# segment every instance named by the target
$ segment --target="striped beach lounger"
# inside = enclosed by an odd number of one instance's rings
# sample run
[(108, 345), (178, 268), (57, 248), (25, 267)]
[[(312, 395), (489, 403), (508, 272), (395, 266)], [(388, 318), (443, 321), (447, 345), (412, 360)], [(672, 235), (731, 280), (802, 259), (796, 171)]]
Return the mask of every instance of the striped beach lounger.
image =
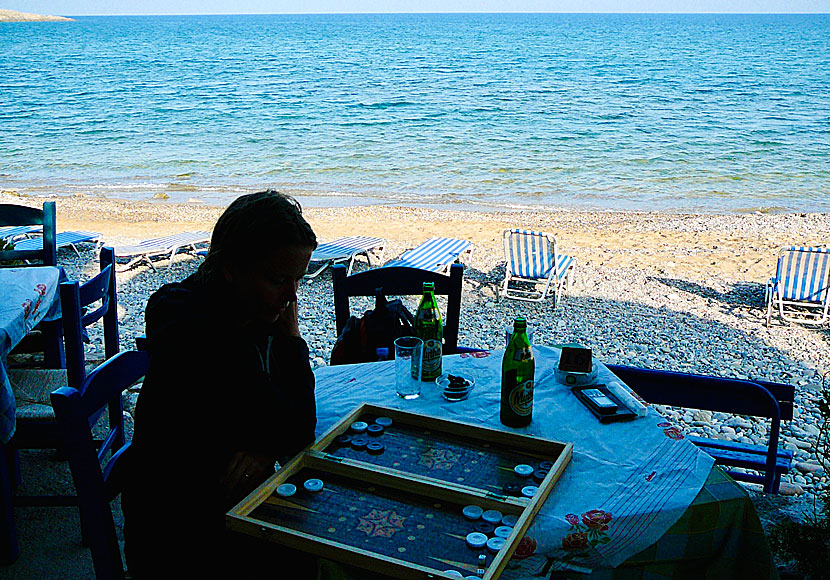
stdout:
[(128, 263), (120, 267), (118, 271), (124, 271), (141, 262), (145, 262), (155, 271), (156, 269), (151, 258), (161, 256), (169, 256), (170, 264), (172, 264), (176, 253), (181, 249), (192, 252), (198, 252), (197, 245), (210, 243), (210, 233), (205, 231), (181, 232), (170, 236), (145, 240), (137, 244), (115, 248), (115, 258), (128, 259)]
[(351, 236), (320, 244), (312, 254), (310, 264), (320, 264), (314, 272), (309, 271), (305, 276), (309, 278), (313, 278), (320, 274), (329, 266), (338, 262), (349, 261), (347, 275), (351, 275), (355, 258), (360, 255), (365, 255), (371, 267), (370, 253), (375, 253), (380, 261), (382, 261), (385, 244), (384, 240), (376, 237), (360, 236)]
[(31, 234), (38, 234), (42, 233), (42, 226), (36, 225), (26, 225), (24, 226), (10, 226), (0, 227), (0, 240), (5, 240), (14, 241), (19, 238), (29, 238)]
[[(554, 307), (558, 303), (563, 289), (570, 286), (575, 262), (573, 257), (559, 253), (556, 240), (553, 234), (521, 229), (510, 229), (504, 231), (503, 237), (506, 266), (505, 276), (500, 295), (513, 299), (528, 301), (543, 301), (552, 289), (554, 294)], [(536, 288), (538, 284), (543, 284), (541, 291)]]
[(452, 264), (459, 261), (461, 255), (466, 253), (469, 257), (472, 250), (472, 242), (452, 238), (436, 237), (424, 242), (415, 248), (407, 251), (400, 257), (384, 264), (384, 267), (397, 266), (411, 267), (441, 273), (447, 275)]
[[(95, 232), (75, 231), (58, 232), (55, 237), (56, 245), (57, 250), (63, 247), (71, 247), (80, 258), (81, 255), (75, 244), (89, 242), (97, 242), (101, 235)], [(36, 250), (41, 248), (43, 243), (40, 237), (36, 237), (22, 240), (15, 242), (15, 250)]]
[(766, 322), (769, 326), (775, 308), (784, 321), (808, 324), (823, 324), (829, 319), (828, 312), (830, 308), (830, 250), (827, 246), (807, 247), (792, 246), (780, 250), (775, 274), (766, 284)]

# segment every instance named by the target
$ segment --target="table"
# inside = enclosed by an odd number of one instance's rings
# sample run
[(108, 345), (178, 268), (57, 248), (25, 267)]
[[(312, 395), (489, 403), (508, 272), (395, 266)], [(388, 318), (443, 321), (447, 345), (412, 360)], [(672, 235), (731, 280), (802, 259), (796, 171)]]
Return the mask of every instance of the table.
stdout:
[(6, 370), (6, 357), (25, 335), (41, 321), (60, 319), (59, 283), (65, 280), (65, 274), (60, 267), (42, 266), (40, 267), (0, 268), (0, 292), (2, 296), (0, 303), (0, 504), (0, 561), (11, 562), (16, 558), (18, 550), (14, 528), (11, 501), (11, 475), (8, 471), (4, 446), (14, 436), (16, 404)]
[[(662, 577), (688, 577), (690, 566), (702, 573), (693, 577), (730, 577), (729, 571), (740, 565), (742, 577), (773, 578), (777, 576), (757, 515), (742, 489), (713, 465), (713, 459), (685, 439), (681, 430), (651, 409), (646, 416), (634, 421), (601, 425), (555, 376), (560, 349), (534, 345), (537, 384), (534, 396), (534, 417), (529, 427), (512, 431), (575, 444), (573, 458), (526, 535), (503, 578), (512, 579), (536, 577), (541, 574), (577, 578), (590, 571), (594, 577), (635, 579), (661, 573)], [(441, 398), (435, 386), (424, 382), (421, 398), (405, 402), (394, 394), (394, 361), (317, 368), (318, 430), (320, 434), (363, 401), (510, 431), (499, 422), (501, 351), (444, 356), (444, 371), (475, 376), (477, 386), (468, 400), (450, 403)], [(598, 364), (598, 383), (617, 379), (602, 364)]]

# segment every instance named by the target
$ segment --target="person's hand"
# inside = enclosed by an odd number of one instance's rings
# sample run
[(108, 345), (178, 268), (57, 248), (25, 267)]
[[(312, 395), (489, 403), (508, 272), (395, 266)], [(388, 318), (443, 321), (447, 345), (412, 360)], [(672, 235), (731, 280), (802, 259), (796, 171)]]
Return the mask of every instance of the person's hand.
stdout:
[(269, 476), (274, 473), (274, 458), (270, 455), (242, 452), (236, 452), (228, 465), (225, 473), (219, 482), (225, 493), (227, 499), (234, 503), (249, 493), (265, 480)]
[(282, 335), (299, 337), (301, 336), (299, 328), (298, 317), (298, 304), (295, 300), (288, 303), (280, 315), (274, 326), (275, 332)]

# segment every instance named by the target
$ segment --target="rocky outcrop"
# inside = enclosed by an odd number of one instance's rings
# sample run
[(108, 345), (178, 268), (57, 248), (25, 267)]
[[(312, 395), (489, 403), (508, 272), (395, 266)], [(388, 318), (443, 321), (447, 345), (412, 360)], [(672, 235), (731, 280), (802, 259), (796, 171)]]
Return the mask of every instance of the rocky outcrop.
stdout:
[(60, 16), (43, 15), (13, 11), (15, 10), (0, 9), (0, 22), (24, 22), (47, 21), (72, 21), (73, 19)]

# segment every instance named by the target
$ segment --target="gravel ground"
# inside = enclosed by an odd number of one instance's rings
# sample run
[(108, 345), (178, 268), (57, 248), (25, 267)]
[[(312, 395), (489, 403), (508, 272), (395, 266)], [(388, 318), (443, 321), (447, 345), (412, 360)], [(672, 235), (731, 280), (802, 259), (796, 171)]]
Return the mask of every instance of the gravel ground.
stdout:
[[(603, 362), (741, 378), (756, 378), (796, 385), (795, 419), (782, 427), (783, 444), (794, 450), (798, 468), (783, 477), (783, 495), (769, 499), (752, 484), (745, 487), (756, 499), (764, 523), (791, 517), (799, 519), (812, 508), (814, 495), (828, 488), (828, 476), (820, 467), (812, 449), (819, 419), (816, 401), (824, 370), (830, 370), (830, 333), (826, 327), (818, 329), (774, 322), (768, 329), (763, 320), (763, 285), (715, 280), (704, 282), (677, 279), (637, 270), (578, 265), (574, 284), (554, 311), (550, 301), (537, 305), (497, 297), (498, 285), (504, 274), (504, 263), (498, 256), (478, 252), (466, 269), (459, 344), (485, 348), (502, 348), (502, 332), (491, 332), (509, 325), (516, 315), (525, 315), (534, 331), (537, 343), (578, 342), (593, 349), (595, 356)], [(144, 332), (143, 309), (147, 299), (161, 284), (182, 279), (197, 269), (201, 260), (184, 255), (171, 266), (160, 261), (157, 274), (145, 266), (119, 275), (118, 290), (122, 348), (131, 348), (135, 337)], [(315, 279), (302, 282), (300, 290), (300, 325), (310, 347), (313, 368), (326, 365), (336, 336), (330, 274), (328, 270)], [(733, 415), (659, 407), (660, 411), (691, 434), (764, 443), (769, 435), (767, 421)], [(80, 258), (66, 251), (60, 254), (71, 278), (90, 276), (94, 271), (94, 249), (84, 249)], [(361, 313), (372, 306), (369, 301), (353, 301), (352, 312)], [(405, 247), (388, 246), (386, 257), (397, 256)], [(93, 333), (93, 348), (101, 353), (100, 335)], [(408, 299), (409, 308), (415, 310), (415, 299)], [(365, 262), (359, 262), (356, 269), (366, 268)]]
[[(757, 378), (796, 385), (795, 419), (782, 427), (782, 443), (795, 451), (796, 468), (783, 478), (782, 495), (766, 496), (758, 486), (746, 485), (765, 526), (788, 519), (800, 520), (812, 513), (815, 496), (828, 490), (828, 475), (820, 467), (813, 451), (819, 419), (817, 403), (823, 372), (830, 371), (830, 329), (774, 322), (767, 328), (764, 323), (764, 278), (771, 273), (777, 247), (785, 242), (812, 243), (830, 238), (830, 214), (677, 215), (559, 211), (522, 215), (522, 223), (531, 228), (555, 231), (571, 243), (568, 251), (577, 257), (575, 282), (555, 310), (551, 305), (519, 302), (497, 297), (504, 270), (500, 238), (493, 234), (512, 218), (496, 213), (466, 213), (407, 208), (349, 208), (349, 222), (354, 229), (388, 237), (385, 259), (394, 258), (426, 237), (413, 224), (432, 223), (430, 235), (453, 235), (474, 240), (475, 250), (466, 264), (459, 344), (501, 349), (503, 330), (518, 314), (527, 317), (537, 343), (577, 342), (591, 348), (602, 362), (741, 378)], [(174, 207), (109, 200), (85, 199), (62, 203), (58, 210), (74, 228), (76, 214), (100, 223), (107, 245), (132, 243), (166, 227), (173, 230), (204, 229), (222, 210), (205, 206)], [(122, 348), (133, 348), (135, 337), (144, 333), (143, 309), (149, 296), (162, 284), (183, 279), (197, 268), (202, 260), (184, 255), (173, 264), (160, 260), (157, 273), (143, 266), (118, 275), (119, 314)], [(300, 287), (300, 325), (310, 347), (313, 367), (326, 365), (336, 336), (330, 270)], [(671, 408), (657, 408), (689, 434), (766, 443), (767, 422), (744, 417)], [(72, 279), (85, 279), (97, 272), (97, 253), (93, 245), (83, 245), (79, 257), (70, 250), (59, 251), (59, 261)], [(321, 240), (343, 234), (342, 209), (313, 209), (306, 211)], [(102, 358), (101, 331), (93, 328), (90, 359)], [(67, 480), (68, 474), (40, 462), (29, 470), (49, 470), (51, 480)], [(120, 225), (109, 230), (104, 222), (115, 210)], [(353, 301), (352, 313), (361, 313), (372, 304)], [(384, 229), (392, 221), (401, 229), (395, 235)], [(21, 202), (13, 199), (0, 194), (0, 202)]]

